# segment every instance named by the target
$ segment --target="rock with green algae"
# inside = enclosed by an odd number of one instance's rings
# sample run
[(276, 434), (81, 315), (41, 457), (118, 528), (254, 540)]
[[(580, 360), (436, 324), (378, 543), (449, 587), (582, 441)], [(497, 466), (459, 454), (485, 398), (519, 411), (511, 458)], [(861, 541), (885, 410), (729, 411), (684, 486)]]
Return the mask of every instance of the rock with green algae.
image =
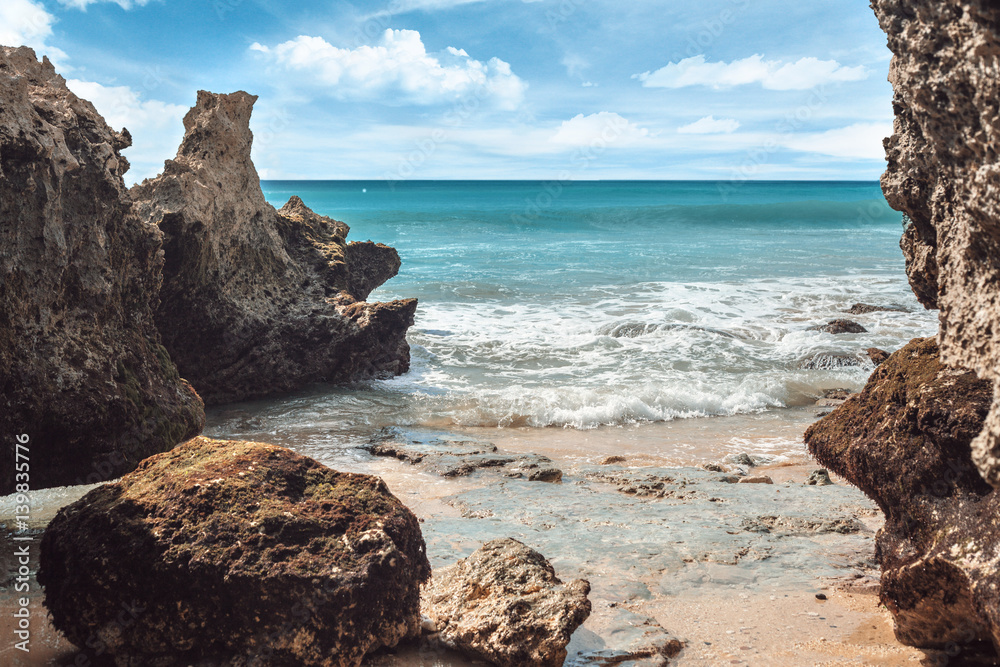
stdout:
[(74, 95), (48, 59), (39, 62), (31, 48), (0, 47), (0, 430), (5, 440), (0, 452), (0, 495), (14, 491), (15, 434), (26, 434), (31, 489), (106, 481), (134, 469), (141, 460), (200, 434), (205, 418), (203, 402), (179, 373), (163, 346), (153, 318), (164, 267), (159, 229), (136, 218), (123, 178), (130, 165), (120, 152), (132, 144), (128, 130), (113, 131), (90, 103)]
[(180, 665), (208, 658), (224, 664), (358, 666), (365, 654), (419, 632), (419, 587), (431, 575), (417, 518), (376, 477), (332, 471), (311, 459), (274, 445), (198, 438), (150, 459), (118, 482), (97, 489), (60, 511), (44, 533), (38, 578), (54, 625), (79, 647), (101, 646), (120, 665)]
[(993, 399), (992, 384), (965, 370), (949, 368), (941, 364), (936, 339), (916, 339), (879, 366), (862, 392), (849, 398), (841, 407), (806, 430), (805, 441), (818, 460), (865, 492), (885, 512), (886, 522), (876, 539), (876, 557), (882, 568), (880, 599), (894, 615), (897, 637), (902, 643), (925, 648), (965, 647), (977, 641), (990, 641), (1000, 649), (1000, 536), (995, 518), (1000, 514), (1000, 500), (992, 487), (983, 480), (971, 457), (970, 443), (979, 434)]

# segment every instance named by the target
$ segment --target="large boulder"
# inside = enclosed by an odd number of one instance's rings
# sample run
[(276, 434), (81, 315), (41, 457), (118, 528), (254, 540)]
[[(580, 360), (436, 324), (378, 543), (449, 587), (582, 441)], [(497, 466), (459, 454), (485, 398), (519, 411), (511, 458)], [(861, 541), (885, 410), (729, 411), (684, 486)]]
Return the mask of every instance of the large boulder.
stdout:
[(440, 641), (447, 646), (503, 667), (561, 667), (567, 655), (566, 647), (573, 633), (590, 615), (589, 582), (578, 579), (566, 585), (558, 579), (552, 566), (543, 556), (517, 540), (507, 538), (490, 541), (470, 556), (449, 568), (436, 572), (431, 583), (424, 592), (423, 611), (433, 625)]
[(133, 187), (132, 192), (141, 219), (165, 232), (166, 264), (157, 321), (165, 346), (180, 369), (209, 404), (256, 398), (288, 391), (315, 381), (339, 382), (404, 373), (410, 365), (405, 333), (413, 323), (416, 299), (366, 304), (367, 293), (398, 272), (400, 264), (396, 250), (373, 243), (347, 244), (348, 226), (310, 211), (299, 198), (293, 198), (278, 212), (265, 200), (251, 156), (252, 137), (248, 124), (256, 97), (242, 92), (220, 95), (200, 91), (197, 102), (184, 119), (186, 134), (175, 158), (166, 162), (163, 174)]
[[(996, 71), (1000, 50), (1000, 5), (993, 0), (874, 0), (872, 4), (894, 55), (888, 76), (894, 87), (895, 128), (886, 145), (888, 168), (881, 182), (889, 204), (908, 215), (909, 222), (901, 243), (907, 262), (907, 272), (916, 295), (926, 307), (941, 309), (941, 356), (946, 363), (975, 370), (983, 379), (1000, 379), (1000, 159), (996, 150), (1000, 137), (1000, 116), (997, 112), (1000, 84)], [(973, 444), (975, 460), (987, 482), (1000, 487), (1000, 401), (995, 401), (982, 433)]]
[(864, 390), (808, 429), (805, 438), (810, 450), (822, 463), (863, 490), (883, 511), (887, 521), (876, 537), (876, 557), (882, 567), (881, 600), (894, 615), (898, 639), (904, 643), (925, 648), (962, 648), (977, 640), (990, 640), (1000, 649), (1000, 572), (996, 565), (1000, 544), (998, 492), (983, 480), (971, 458), (970, 443), (980, 431), (993, 399), (992, 384), (971, 372), (942, 365), (935, 339), (916, 339), (878, 366)]
[(163, 262), (160, 230), (135, 216), (123, 178), (129, 166), (120, 151), (132, 143), (127, 130), (112, 131), (90, 103), (75, 96), (47, 59), (38, 62), (32, 49), (0, 47), (0, 430), (6, 441), (0, 452), (0, 495), (12, 491), (14, 462), (13, 434), (29, 435), (30, 483), (33, 488), (108, 480), (135, 468), (139, 461), (197, 435), (204, 425), (204, 407), (198, 396), (182, 378), (161, 343), (154, 319)]
[(60, 511), (43, 534), (38, 580), (45, 587), (45, 602), (54, 623), (74, 644), (112, 655), (119, 666), (190, 664), (202, 658), (221, 658), (238, 664), (356, 666), (367, 652), (393, 644), (419, 632), (419, 587), (431, 573), (418, 521), (376, 477), (336, 472), (285, 448), (260, 443), (215, 441), (199, 437), (170, 451), (150, 458), (118, 482), (98, 488)]

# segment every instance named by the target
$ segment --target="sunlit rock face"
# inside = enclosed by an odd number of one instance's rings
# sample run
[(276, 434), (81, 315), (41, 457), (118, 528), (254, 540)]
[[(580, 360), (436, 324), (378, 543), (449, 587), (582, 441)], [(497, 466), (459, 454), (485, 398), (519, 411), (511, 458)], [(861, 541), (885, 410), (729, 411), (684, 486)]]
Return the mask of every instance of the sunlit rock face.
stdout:
[[(894, 55), (889, 76), (894, 88), (895, 129), (886, 145), (889, 165), (881, 184), (890, 204), (908, 215), (910, 222), (902, 241), (909, 277), (915, 293), (926, 307), (941, 309), (941, 353), (944, 363), (972, 369), (982, 377), (996, 381), (1000, 376), (1000, 161), (1000, 5), (990, 0), (939, 2), (903, 0), (874, 0), (873, 6)], [(973, 442), (973, 456), (986, 481), (1000, 487), (1000, 402), (995, 402), (982, 434)]]
[(184, 119), (186, 134), (175, 158), (166, 162), (163, 174), (133, 187), (132, 194), (142, 221), (159, 226), (164, 233), (165, 269), (157, 322), (170, 355), (208, 403), (215, 404), (279, 394), (316, 381), (339, 382), (401, 374), (409, 369), (409, 348), (404, 337), (414, 318), (416, 299), (379, 303), (364, 303), (370, 291), (396, 274), (401, 264), (396, 250), (374, 243), (347, 244), (348, 225), (314, 213), (295, 196), (279, 211), (266, 202), (250, 153), (253, 138), (248, 124), (256, 97), (243, 92), (223, 95), (201, 91), (197, 103)]

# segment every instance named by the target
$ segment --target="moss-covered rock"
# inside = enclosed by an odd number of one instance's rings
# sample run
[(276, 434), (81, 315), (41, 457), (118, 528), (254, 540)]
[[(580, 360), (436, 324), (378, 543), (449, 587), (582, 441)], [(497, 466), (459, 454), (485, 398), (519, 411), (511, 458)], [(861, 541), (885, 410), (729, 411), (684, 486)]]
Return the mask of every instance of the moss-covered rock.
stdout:
[(981, 429), (993, 399), (992, 384), (970, 371), (943, 366), (936, 339), (917, 339), (892, 355), (876, 369), (864, 390), (808, 429), (804, 439), (818, 460), (860, 488), (878, 504), (886, 516), (886, 524), (876, 538), (876, 557), (882, 568), (881, 600), (895, 616), (897, 638), (906, 644), (929, 648), (944, 648), (987, 639), (1000, 648), (1000, 528), (1000, 500), (992, 487), (983, 480), (971, 457), (970, 443)]
[[(119, 482), (99, 488), (59, 512), (43, 536), (39, 577), (54, 624), (77, 646), (100, 647), (122, 665), (185, 664), (206, 656), (261, 665), (357, 665), (366, 653), (417, 633), (419, 625), (419, 588), (431, 572), (417, 518), (375, 477), (333, 471), (312, 460), (275, 445), (197, 438), (167, 453), (149, 458)], [(122, 608), (130, 610), (123, 623)]]

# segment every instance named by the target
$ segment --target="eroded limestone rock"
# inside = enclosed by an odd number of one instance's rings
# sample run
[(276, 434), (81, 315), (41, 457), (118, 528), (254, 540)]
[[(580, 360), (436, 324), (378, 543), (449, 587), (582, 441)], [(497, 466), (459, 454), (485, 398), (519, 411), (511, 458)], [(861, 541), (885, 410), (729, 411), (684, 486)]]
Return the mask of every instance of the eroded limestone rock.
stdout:
[[(45, 602), (54, 623), (76, 646), (92, 648), (99, 645), (121, 665), (187, 665), (204, 658), (231, 660), (232, 664), (356, 666), (367, 652), (394, 644), (419, 632), (419, 587), (431, 572), (417, 520), (376, 477), (336, 472), (284, 448), (268, 444), (198, 438), (148, 460), (119, 482), (96, 489), (60, 511), (43, 534), (39, 580), (45, 587)], [(123, 605), (134, 611), (124, 627), (119, 618)]]
[(7, 442), (0, 450), (0, 495), (14, 490), (14, 434), (29, 436), (31, 488), (109, 480), (135, 468), (140, 460), (199, 434), (205, 419), (202, 401), (179, 373), (160, 342), (153, 315), (162, 273), (160, 230), (136, 218), (122, 177), (130, 165), (120, 152), (132, 143), (128, 131), (112, 131), (90, 103), (73, 94), (48, 60), (38, 62), (32, 49), (0, 47), (0, 430)]
[[(1000, 161), (997, 150), (1000, 132), (998, 59), (1000, 55), (1000, 6), (992, 0), (957, 0), (949, 3), (926, 0), (874, 0), (873, 6), (894, 55), (888, 76), (894, 88), (895, 127), (893, 135), (886, 143), (888, 168), (881, 181), (889, 204), (907, 215), (908, 223), (901, 245), (907, 260), (907, 272), (915, 294), (927, 308), (941, 308), (941, 358), (948, 364), (974, 370), (983, 378), (997, 381), (1000, 376)], [(973, 444), (974, 458), (986, 480), (1000, 488), (1000, 401), (995, 401), (982, 434)]]
[(571, 635), (590, 616), (591, 604), (587, 597), (591, 586), (586, 580), (578, 580), (565, 584), (558, 579), (552, 566), (542, 555), (516, 540), (508, 538), (489, 541), (469, 557), (442, 571), (435, 571), (434, 578), (423, 594), (423, 612), (434, 625), (440, 640), (446, 645), (504, 667), (560, 667), (565, 660)]
[(395, 250), (373, 243), (347, 244), (347, 225), (316, 214), (294, 196), (279, 212), (266, 202), (250, 155), (252, 138), (248, 123), (256, 97), (242, 92), (219, 95), (201, 91), (196, 105), (184, 119), (186, 134), (175, 159), (167, 161), (163, 174), (131, 189), (142, 220), (163, 230), (166, 261), (161, 301), (156, 318), (165, 345), (179, 367), (210, 405), (260, 397), (291, 390), (314, 381), (339, 382), (404, 373), (409, 368), (409, 348), (404, 337), (412, 323), (417, 300), (364, 303), (370, 291), (397, 273), (400, 263)]

